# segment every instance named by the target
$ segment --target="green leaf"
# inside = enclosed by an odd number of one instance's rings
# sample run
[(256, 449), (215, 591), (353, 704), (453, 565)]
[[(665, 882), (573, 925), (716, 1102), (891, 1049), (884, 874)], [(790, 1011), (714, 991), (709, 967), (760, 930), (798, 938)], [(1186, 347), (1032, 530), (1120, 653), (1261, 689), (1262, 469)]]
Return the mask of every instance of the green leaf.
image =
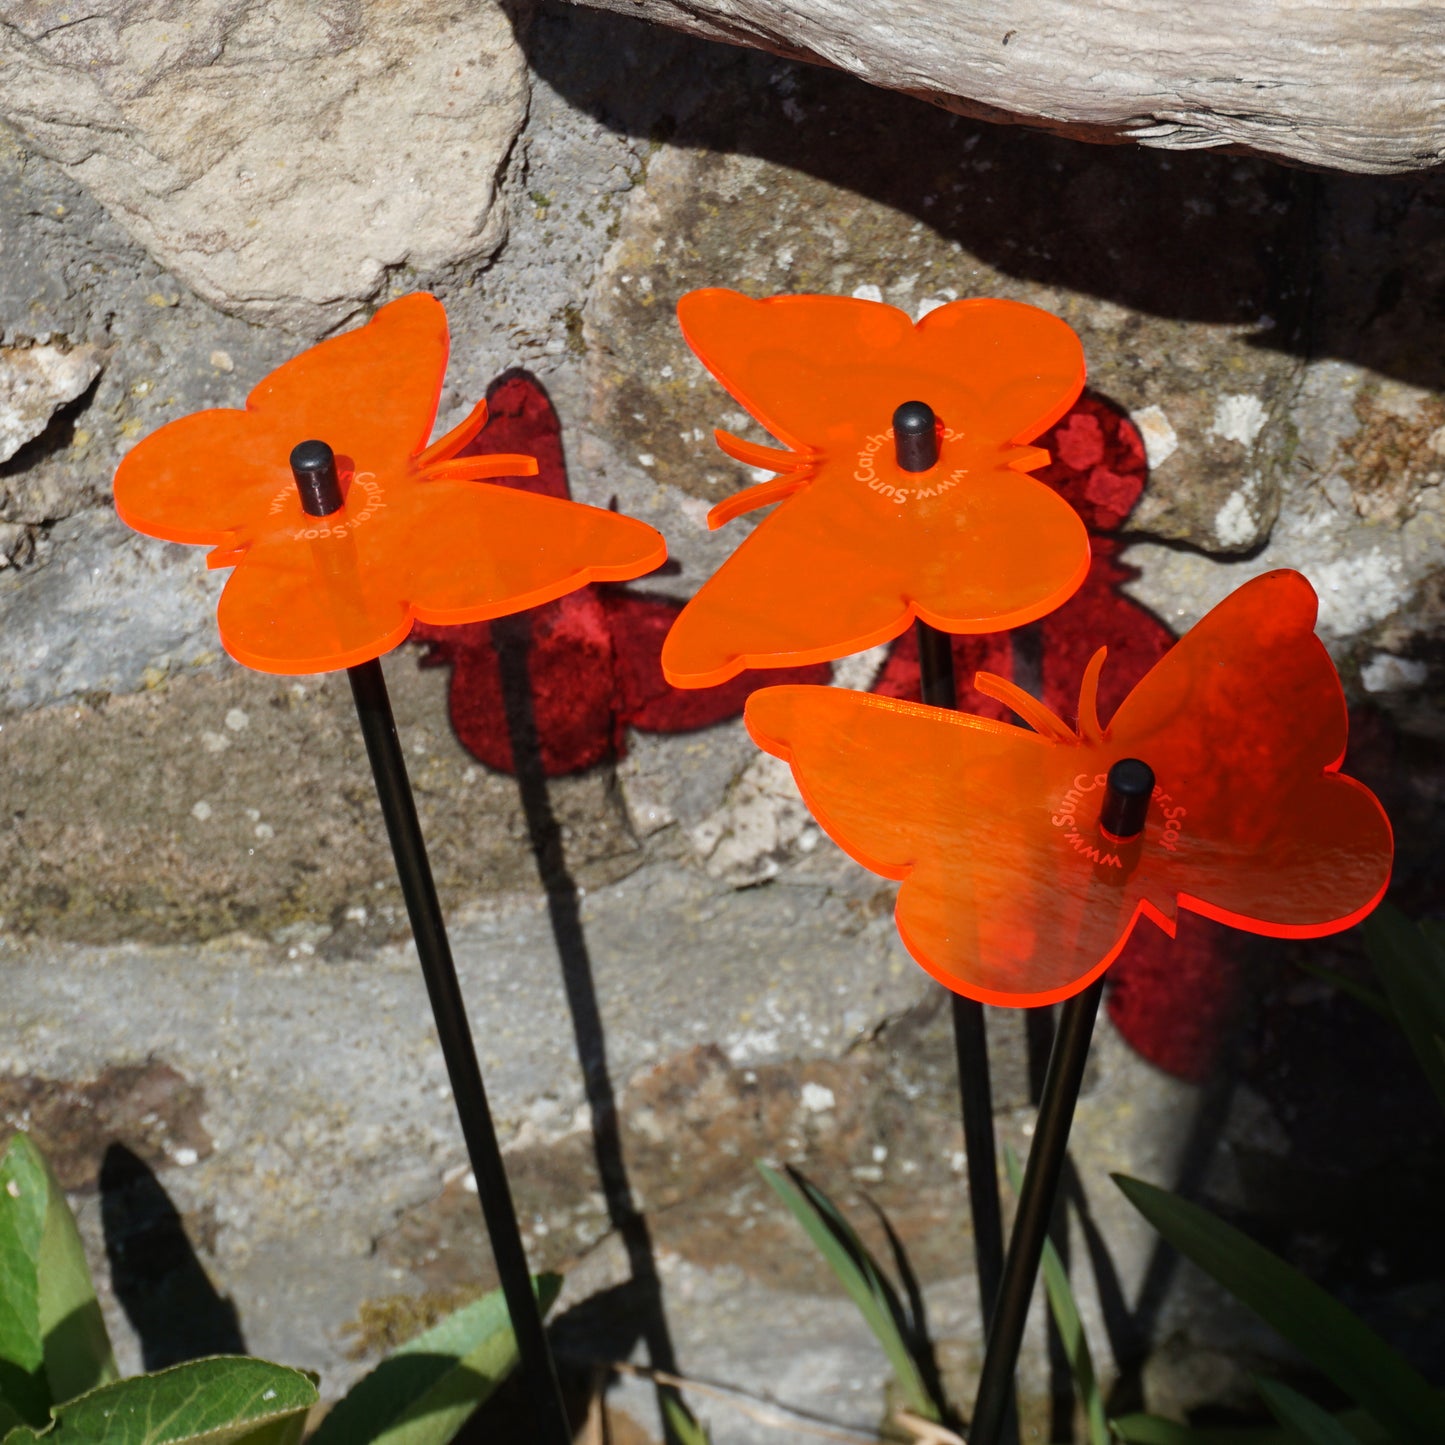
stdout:
[[(1052, 1241), (1045, 1238), (1041, 1266), (1048, 1302), (1069, 1363), (1077, 1394), (1086, 1411), (1090, 1445), (1111, 1445), (1111, 1437), (1089, 1347), (1067, 1272)], [(1011, 1147), (1004, 1145), (1004, 1161), (1010, 1184), (1016, 1195), (1022, 1188), (1022, 1172), (1017, 1156)]]
[(0, 1160), (0, 1399), (14, 1417), (43, 1428), (51, 1402), (44, 1375), (44, 1346), (40, 1309), (39, 1258), (49, 1196), (48, 1176), (41, 1154), (23, 1133), (14, 1135)]
[[(1302, 1437), (1295, 1431), (1271, 1426), (1259, 1427), (1194, 1427), (1141, 1413), (1114, 1418), (1110, 1423), (1115, 1435), (1127, 1445), (1302, 1445)], [(1347, 1438), (1351, 1445), (1398, 1445), (1389, 1434), (1365, 1412), (1355, 1409), (1330, 1417), (1349, 1431)]]
[(1445, 939), (1433, 928), (1420, 928), (1392, 906), (1384, 903), (1363, 924), (1365, 947), (1382, 983), (1394, 1015), (1440, 1103), (1445, 1109), (1445, 1052), (1441, 1052), (1445, 1034)]
[(0, 1398), (0, 1445), (2, 1445), (8, 1433), (14, 1428), (22, 1423), (20, 1416), (6, 1404), (4, 1400)]
[(711, 1445), (711, 1438), (708, 1432), (691, 1414), (684, 1406), (675, 1399), (665, 1396), (662, 1402), (663, 1410), (672, 1433), (682, 1445)]
[(1280, 1382), (1258, 1377), (1256, 1385), (1269, 1410), (1281, 1424), (1310, 1445), (1360, 1445), (1359, 1438), (1335, 1417), (1302, 1395)]
[(1268, 1323), (1391, 1434), (1403, 1442), (1445, 1440), (1445, 1403), (1418, 1373), (1347, 1308), (1284, 1261), (1205, 1210), (1140, 1181), (1115, 1174), (1115, 1181), (1130, 1201), (1164, 1238)]
[[(297, 1445), (309, 1410), (318, 1399), (315, 1380), (300, 1371), (248, 1357), (214, 1357), (102, 1386), (75, 1400), (53, 1408), (54, 1426), (42, 1436), (47, 1445), (239, 1445)], [(17, 1445), (16, 1434), (28, 1445), (36, 1437), (28, 1431), (11, 1433), (4, 1445)]]
[(896, 1298), (873, 1257), (833, 1203), (817, 1186), (806, 1186), (807, 1192), (791, 1179), (759, 1161), (760, 1172), (819, 1250), (884, 1350), (910, 1408), (916, 1414), (933, 1422), (941, 1418), (938, 1405), (929, 1394), (914, 1356), (900, 1329), (896, 1309)]
[(43, 1340), (45, 1373), (51, 1402), (62, 1403), (119, 1378), (114, 1356), (85, 1255), (84, 1248), (64, 1192), (49, 1165), (36, 1151), (47, 1180), (48, 1194), (44, 1225), (38, 1252), (39, 1322)]
[(1249, 1428), (1198, 1428), (1151, 1415), (1139, 1413), (1114, 1418), (1110, 1423), (1115, 1435), (1127, 1445), (1300, 1445), (1295, 1437), (1275, 1427)]
[[(309, 1445), (440, 1445), (451, 1440), (479, 1404), (489, 1397), (517, 1364), (518, 1352), (504, 1297), (499, 1289), (453, 1313), (436, 1326), (402, 1346), (367, 1375), (326, 1416)], [(533, 1283), (544, 1314), (555, 1301), (562, 1283), (559, 1275), (539, 1275)]]

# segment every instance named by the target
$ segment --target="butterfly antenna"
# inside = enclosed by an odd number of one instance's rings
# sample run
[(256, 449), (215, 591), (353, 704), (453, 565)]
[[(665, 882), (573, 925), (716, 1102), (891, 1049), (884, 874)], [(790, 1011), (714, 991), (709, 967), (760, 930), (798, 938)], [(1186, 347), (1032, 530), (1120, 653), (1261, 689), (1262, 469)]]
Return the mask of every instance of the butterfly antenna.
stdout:
[(1001, 702), (1012, 710), (1040, 735), (1071, 744), (1078, 743), (1079, 737), (1057, 715), (1042, 702), (1009, 680), (990, 672), (980, 671), (975, 674), (974, 685), (978, 691)]
[(424, 450), (418, 459), (418, 466), (424, 469), (438, 462), (452, 458), (483, 429), (488, 416), (487, 402), (483, 398), (462, 422)]
[(808, 476), (779, 476), (771, 481), (746, 488), (713, 507), (707, 514), (707, 524), (711, 530), (716, 530), (739, 515), (776, 502), (802, 489), (808, 482)]
[(1080, 736), (1088, 742), (1101, 742), (1105, 733), (1099, 720), (1097, 699), (1100, 676), (1107, 653), (1107, 647), (1100, 647), (1093, 655), (1087, 665), (1082, 678), (1078, 710)]
[(1003, 465), (1009, 469), (1022, 472), (1032, 472), (1051, 464), (1052, 458), (1047, 450), (1035, 447), (1015, 447), (1006, 452), (1003, 459)]
[(798, 451), (786, 448), (775, 448), (748, 441), (720, 429), (714, 431), (714, 439), (719, 448), (728, 456), (744, 465), (781, 474), (793, 473), (810, 467), (816, 462), (816, 453), (810, 450)]
[(436, 462), (425, 470), (426, 480), (480, 480), (492, 478), (533, 476), (538, 474), (539, 466), (536, 458), (528, 455), (495, 453), (474, 455)]

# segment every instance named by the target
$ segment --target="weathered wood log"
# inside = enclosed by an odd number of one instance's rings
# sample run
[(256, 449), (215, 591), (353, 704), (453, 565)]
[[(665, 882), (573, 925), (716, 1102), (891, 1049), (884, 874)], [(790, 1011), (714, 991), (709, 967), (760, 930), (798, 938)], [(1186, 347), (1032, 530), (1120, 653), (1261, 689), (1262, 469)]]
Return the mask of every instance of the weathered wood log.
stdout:
[(874, 85), (903, 91), (972, 117), (1030, 125), (1088, 141), (1129, 142), (1169, 149), (1241, 147), (1304, 165), (1364, 172), (1393, 172), (1429, 168), (1445, 158), (1445, 7), (1429, 0), (1331, 4), (1326, 0), (1206, 0), (1202, 5), (1166, 0), (1017, 0), (1004, 7), (987, 0), (579, 0), (585, 3), (712, 38), (845, 69)]

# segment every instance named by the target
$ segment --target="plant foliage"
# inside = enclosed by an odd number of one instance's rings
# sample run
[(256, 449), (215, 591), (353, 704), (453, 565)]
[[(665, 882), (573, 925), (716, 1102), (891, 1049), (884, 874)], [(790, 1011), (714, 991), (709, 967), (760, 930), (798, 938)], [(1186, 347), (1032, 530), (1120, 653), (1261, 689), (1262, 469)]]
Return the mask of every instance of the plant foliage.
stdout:
[(759, 1162), (759, 1170), (819, 1250), (883, 1348), (910, 1410), (931, 1422), (942, 1419), (942, 1401), (935, 1400), (926, 1385), (912, 1341), (919, 1333), (881, 1267), (832, 1200), (795, 1170), (779, 1171)]

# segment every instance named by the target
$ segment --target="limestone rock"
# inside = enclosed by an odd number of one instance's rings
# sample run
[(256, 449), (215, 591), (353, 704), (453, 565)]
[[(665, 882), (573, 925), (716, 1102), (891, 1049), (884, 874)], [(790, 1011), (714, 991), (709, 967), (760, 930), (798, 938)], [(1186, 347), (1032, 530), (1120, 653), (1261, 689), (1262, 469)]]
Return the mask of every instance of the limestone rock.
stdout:
[(1092, 5), (1076, 0), (1026, 0), (1003, 11), (984, 0), (585, 0), (591, 4), (717, 39), (836, 66), (876, 85), (900, 90), (970, 116), (1025, 123), (1087, 140), (1127, 140), (1171, 150), (1240, 146), (1305, 164), (1371, 173), (1427, 168), (1445, 156), (1445, 118), (1439, 108), (1439, 73), (1445, 54), (1445, 9), (1438, 4), (1403, 7), (1291, 6), (1285, 11), (1254, 2), (1194, 7), (1163, 0)]
[(99, 372), (101, 363), (97, 349), (86, 345), (69, 351), (55, 345), (0, 348), (0, 464), (8, 460), (27, 442), (40, 435), (57, 409), (80, 396)]
[(1180, 633), (1250, 577), (1279, 566), (1303, 569), (1320, 595), (1318, 631), (1347, 676), (1369, 694), (1412, 692), (1426, 684), (1430, 669), (1409, 653), (1431, 650), (1445, 623), (1445, 600), (1440, 589), (1445, 543), (1445, 464), (1435, 448), (1445, 409), (1438, 395), (1391, 383), (1339, 363), (1316, 363), (1288, 409), (1288, 429), (1304, 442), (1280, 473), (1276, 518), (1262, 546), (1240, 558), (1210, 557), (1199, 552), (1147, 542), (1129, 548), (1124, 558), (1141, 572), (1125, 589)]
[(41, 706), (77, 694), (133, 692), (177, 673), (212, 664), (221, 653), (213, 612), (224, 574), (205, 571), (195, 551), (135, 535), (108, 510), (86, 512), (57, 524), (50, 532), (40, 568), (7, 572), (0, 582), (0, 707), (7, 711)]
[(0, 0), (0, 115), (37, 151), (63, 164), (179, 279), (220, 308), (303, 331), (327, 330), (350, 316), (396, 267), (431, 268), (492, 252), (505, 230), (493, 204), (497, 173), (525, 117), (526, 67), (506, 14), (492, 3), (368, 3), (218, 0)]
[(778, 874), (782, 861), (796, 850), (807, 852), (817, 845), (821, 836), (803, 803), (786, 761), (759, 752), (751, 759), (730, 790), (724, 806), (692, 829), (691, 840), (712, 875), (740, 885), (752, 885)]

